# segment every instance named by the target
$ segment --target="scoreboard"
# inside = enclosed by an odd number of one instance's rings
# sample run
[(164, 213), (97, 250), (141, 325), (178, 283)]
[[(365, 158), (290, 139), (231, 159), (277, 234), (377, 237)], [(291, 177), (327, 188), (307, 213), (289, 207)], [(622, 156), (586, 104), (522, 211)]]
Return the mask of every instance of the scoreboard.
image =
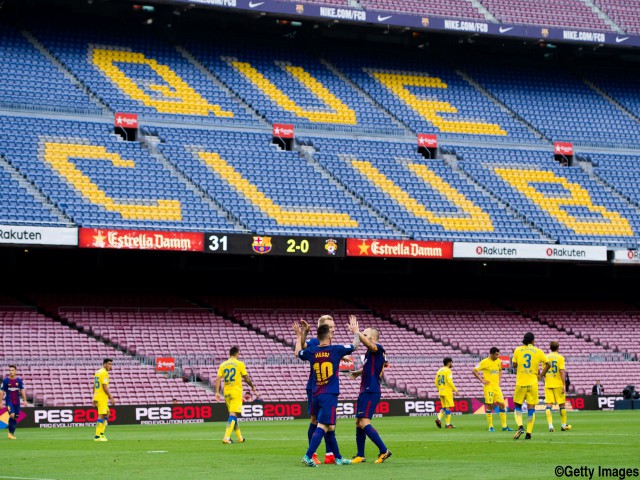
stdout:
[(345, 256), (345, 239), (332, 237), (277, 236), (217, 233), (205, 233), (205, 252), (215, 254), (228, 254), (274, 256), (319, 257), (333, 257), (340, 258)]

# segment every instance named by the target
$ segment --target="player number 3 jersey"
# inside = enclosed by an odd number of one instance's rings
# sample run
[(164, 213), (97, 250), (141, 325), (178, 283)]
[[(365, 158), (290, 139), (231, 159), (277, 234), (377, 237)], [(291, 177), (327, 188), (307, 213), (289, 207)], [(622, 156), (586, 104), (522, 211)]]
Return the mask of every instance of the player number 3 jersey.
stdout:
[(100, 368), (94, 375), (94, 400), (108, 400), (108, 396), (105, 391), (104, 386), (109, 386), (109, 376), (108, 371), (104, 368)]

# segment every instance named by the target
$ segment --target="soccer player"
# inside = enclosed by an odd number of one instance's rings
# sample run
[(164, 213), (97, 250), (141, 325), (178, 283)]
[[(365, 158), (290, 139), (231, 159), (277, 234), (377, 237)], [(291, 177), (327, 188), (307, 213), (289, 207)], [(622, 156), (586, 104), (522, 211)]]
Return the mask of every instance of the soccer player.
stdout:
[(9, 376), (3, 379), (1, 387), (9, 415), (8, 434), (8, 438), (12, 440), (16, 439), (14, 434), (17, 426), (17, 422), (20, 412), (20, 396), (26, 405), (27, 401), (26, 395), (22, 379), (16, 376), (17, 369), (16, 365), (9, 365)]
[(220, 383), (224, 377), (224, 398), (228, 409), (229, 415), (224, 437), (222, 443), (229, 444), (233, 443), (230, 437), (232, 429), (235, 433), (239, 443), (245, 442), (238, 425), (238, 417), (242, 411), (243, 398), (242, 379), (251, 388), (254, 395), (257, 395), (256, 388), (252, 381), (249, 377), (244, 362), (239, 360), (239, 349), (236, 345), (229, 349), (229, 359), (221, 364), (218, 371), (214, 389), (216, 401), (220, 401)]
[[(316, 412), (313, 409), (313, 382), (314, 374), (313, 367), (311, 364), (310, 371), (306, 389), (308, 404), (308, 412), (310, 416), (310, 422), (308, 430), (308, 441), (310, 442), (318, 424)], [(306, 338), (310, 330), (309, 325), (305, 320), (301, 319), (300, 324), (302, 328), (303, 338), (303, 349), (312, 346), (318, 346), (320, 341), (316, 338), (312, 338), (307, 341)], [(329, 315), (321, 315), (317, 322), (317, 326), (328, 325), (330, 329), (330, 335), (332, 340), (335, 330), (335, 323), (333, 317)], [(335, 464), (335, 456), (328, 446), (326, 436), (325, 439), (325, 452), (324, 464)], [(313, 453), (312, 460), (317, 464), (321, 463), (317, 456), (317, 453)]]
[(454, 407), (453, 395), (458, 393), (457, 389), (454, 384), (452, 377), (452, 359), (446, 356), (443, 360), (443, 366), (438, 371), (435, 378), (435, 384), (438, 389), (441, 403), (441, 408), (435, 421), (438, 428), (442, 428), (442, 418), (445, 417), (446, 424), (444, 428), (452, 429), (456, 427), (450, 423), (451, 419), (451, 412), (449, 409)]
[[(350, 378), (354, 379), (360, 376), (361, 380), (360, 393), (357, 401), (356, 420), (356, 436), (357, 454), (352, 458), (351, 463), (365, 463), (365, 443), (368, 436), (378, 448), (380, 453), (374, 463), (382, 463), (392, 455), (380, 437), (377, 431), (371, 424), (371, 420), (381, 397), (380, 381), (386, 362), (385, 350), (379, 342), (380, 331), (374, 327), (370, 327), (361, 332), (356, 332), (360, 340), (367, 348), (362, 369), (351, 373)], [(355, 321), (355, 317), (350, 316), (350, 321)]]
[[(336, 414), (339, 391), (339, 367), (341, 358), (353, 352), (355, 348), (353, 344), (341, 345), (331, 345), (331, 335), (329, 325), (321, 325), (317, 330), (319, 345), (303, 348), (302, 328), (294, 322), (294, 329), (296, 333), (296, 342), (295, 353), (296, 357), (311, 363), (314, 372), (313, 385), (312, 409), (316, 412), (318, 424), (302, 462), (309, 467), (317, 467), (312, 457), (325, 436), (329, 450), (334, 453), (336, 465), (349, 465), (351, 461), (341, 456), (335, 434)], [(349, 328), (354, 334), (357, 327), (350, 324)]]
[(113, 364), (113, 360), (106, 357), (103, 361), (103, 367), (94, 373), (93, 397), (93, 403), (98, 411), (98, 417), (97, 421), (94, 441), (99, 442), (106, 442), (107, 439), (104, 433), (107, 426), (109, 414), (109, 401), (111, 401), (111, 405), (115, 406), (116, 402), (109, 389), (109, 373), (112, 369)]
[[(525, 439), (531, 439), (532, 430), (535, 420), (535, 407), (539, 402), (538, 382), (547, 372), (550, 366), (547, 356), (539, 349), (534, 346), (534, 334), (531, 332), (526, 332), (522, 340), (523, 345), (515, 349), (512, 359), (512, 364), (516, 371), (516, 384), (513, 397), (514, 401), (514, 415), (518, 429), (513, 439), (518, 439), (524, 432), (522, 421), (522, 404), (526, 401), (528, 407), (527, 412), (527, 426)], [(543, 371), (539, 373), (540, 364), (544, 364)]]
[(545, 376), (545, 391), (546, 415), (550, 432), (554, 432), (552, 417), (552, 407), (554, 403), (559, 405), (561, 420), (561, 430), (566, 431), (571, 430), (571, 425), (567, 425), (567, 417), (565, 405), (566, 397), (566, 382), (565, 359), (562, 355), (558, 353), (559, 347), (559, 342), (553, 340), (550, 344), (550, 352), (547, 356), (551, 366)]
[[(474, 367), (473, 374), (483, 385), (485, 401), (485, 411), (489, 429), (489, 432), (494, 432), (493, 419), (493, 409), (496, 404), (499, 409), (499, 413), (502, 427), (502, 431), (514, 431), (507, 426), (507, 419), (504, 400), (500, 385), (502, 368), (500, 358), (499, 360), (500, 350), (496, 347), (492, 347), (487, 358), (483, 359), (479, 364)], [(482, 376), (479, 375), (482, 371)]]

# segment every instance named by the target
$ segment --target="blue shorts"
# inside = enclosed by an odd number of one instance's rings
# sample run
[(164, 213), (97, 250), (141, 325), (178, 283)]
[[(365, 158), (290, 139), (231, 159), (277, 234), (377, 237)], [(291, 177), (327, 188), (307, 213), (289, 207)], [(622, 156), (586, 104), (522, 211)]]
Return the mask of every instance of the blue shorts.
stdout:
[(332, 394), (323, 394), (313, 397), (312, 405), (312, 409), (317, 412), (317, 420), (319, 424), (330, 425), (335, 425), (336, 421), (336, 415), (338, 400), (338, 395)]
[(6, 405), (7, 409), (10, 414), (15, 414), (16, 418), (17, 420), (17, 418), (20, 413), (20, 404), (16, 404), (8, 403)]
[(381, 392), (364, 392), (359, 395), (357, 402), (356, 411), (356, 418), (365, 418), (372, 419), (376, 409), (381, 397)]
[(311, 415), (315, 416), (317, 411), (318, 410), (314, 410), (313, 405), (313, 391), (309, 389), (307, 391), (306, 389), (307, 396), (308, 410), (308, 414)]

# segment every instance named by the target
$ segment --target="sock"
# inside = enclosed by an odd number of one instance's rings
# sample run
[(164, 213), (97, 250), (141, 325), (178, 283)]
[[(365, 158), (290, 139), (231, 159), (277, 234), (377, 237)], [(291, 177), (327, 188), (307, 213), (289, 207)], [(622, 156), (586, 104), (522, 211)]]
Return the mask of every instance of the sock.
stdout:
[(440, 420), (442, 420), (445, 414), (444, 408), (443, 410), (442, 408), (438, 414), (437, 418)]
[(309, 424), (308, 433), (308, 441), (310, 444), (313, 435), (317, 426), (316, 424), (311, 423)]
[(532, 433), (532, 431), (535, 421), (535, 408), (529, 408), (528, 410), (527, 423), (526, 432), (530, 434)]
[(237, 418), (236, 418), (234, 431), (239, 441), (240, 440), (242, 439), (242, 435), (240, 430), (239, 428), (239, 424)]
[(445, 421), (446, 425), (450, 425), (451, 419), (451, 413), (449, 409), (446, 409), (445, 412)]
[(104, 433), (104, 431), (106, 427), (106, 423), (104, 419), (97, 419), (95, 435), (97, 437)]
[(316, 451), (325, 436), (325, 431), (321, 428), (317, 427), (315, 431), (309, 444), (308, 450), (307, 450), (306, 454), (308, 458), (311, 458)]
[(522, 412), (521, 407), (516, 407), (514, 410), (514, 415), (515, 421), (517, 426), (520, 427), (523, 425), (522, 420)]
[(499, 409), (499, 414), (501, 422), (502, 428), (506, 428), (507, 426), (507, 415), (505, 409), (501, 409), (503, 408)]
[(566, 408), (560, 408), (560, 413), (562, 426), (566, 426), (567, 422), (567, 419)]
[(552, 415), (552, 411), (551, 407), (547, 406), (545, 410), (547, 421), (550, 429), (553, 425)]
[(9, 433), (13, 435), (15, 432), (16, 427), (17, 423), (16, 419), (10, 417), (8, 426), (9, 428)]
[(231, 415), (228, 418), (224, 439), (229, 439), (231, 434), (231, 431), (234, 429), (237, 419), (235, 416)]
[(335, 434), (335, 431), (328, 431), (325, 436), (326, 444), (327, 442), (327, 447), (334, 455), (336, 459), (342, 458), (339, 449), (337, 441)]
[(372, 441), (379, 449), (381, 455), (387, 452), (387, 448), (386, 446), (380, 437), (376, 429), (370, 424), (364, 428), (364, 432)]
[(365, 451), (365, 444), (367, 435), (366, 434), (364, 430), (364, 429), (357, 427), (356, 430), (356, 440), (357, 452), (357, 456), (364, 457)]
[(489, 412), (490, 413), (486, 413), (486, 417), (489, 428), (492, 428), (493, 426), (493, 412), (492, 414), (490, 409)]

